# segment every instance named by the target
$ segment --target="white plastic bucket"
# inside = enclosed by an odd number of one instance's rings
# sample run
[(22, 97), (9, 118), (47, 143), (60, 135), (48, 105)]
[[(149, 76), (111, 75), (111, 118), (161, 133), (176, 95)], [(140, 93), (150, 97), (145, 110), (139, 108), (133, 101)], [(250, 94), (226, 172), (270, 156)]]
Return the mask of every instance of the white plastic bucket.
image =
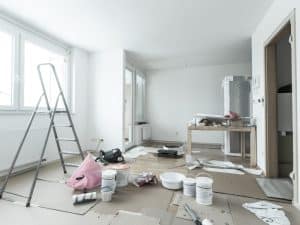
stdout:
[(112, 170), (108, 169), (110, 170), (104, 170), (102, 173), (102, 181), (101, 186), (104, 187), (108, 187), (112, 190), (113, 194), (115, 192), (116, 184), (116, 176), (117, 172), (116, 170)]
[(111, 201), (113, 192), (112, 189), (109, 188), (109, 187), (105, 187), (101, 189), (101, 198), (103, 202), (107, 202)]
[(196, 178), (196, 201), (198, 204), (207, 205), (211, 205), (212, 203), (213, 197), (213, 193), (212, 189), (213, 181), (212, 177), (211, 177), (207, 174), (202, 174)]
[(185, 178), (183, 181), (183, 194), (186, 196), (194, 197), (195, 196), (196, 188), (196, 180), (193, 178)]

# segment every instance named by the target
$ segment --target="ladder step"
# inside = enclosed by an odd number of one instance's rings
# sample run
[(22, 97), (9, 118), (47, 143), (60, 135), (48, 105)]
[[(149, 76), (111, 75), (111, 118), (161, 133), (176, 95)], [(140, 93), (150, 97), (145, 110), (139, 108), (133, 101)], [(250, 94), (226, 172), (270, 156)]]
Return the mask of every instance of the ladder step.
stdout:
[[(67, 113), (67, 111), (65, 110), (59, 110), (55, 111), (55, 113)], [(53, 110), (53, 112), (54, 112), (54, 111)]]
[(55, 140), (60, 141), (67, 141), (76, 142), (76, 139), (72, 138), (58, 138)]
[(58, 124), (56, 125), (55, 123), (54, 127), (73, 127), (69, 124)]
[(64, 154), (69, 155), (80, 155), (80, 153), (71, 151), (63, 151), (60, 153)]
[(65, 166), (72, 167), (79, 167), (81, 165), (70, 163), (65, 163)]

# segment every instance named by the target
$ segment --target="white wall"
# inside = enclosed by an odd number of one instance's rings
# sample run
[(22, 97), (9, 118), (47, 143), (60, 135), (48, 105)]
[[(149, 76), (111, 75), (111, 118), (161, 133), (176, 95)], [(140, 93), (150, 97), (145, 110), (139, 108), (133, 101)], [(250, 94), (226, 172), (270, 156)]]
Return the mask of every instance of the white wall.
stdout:
[[(152, 129), (152, 140), (177, 141), (186, 141), (186, 128), (187, 122), (191, 120), (196, 113), (224, 114), (224, 101), (222, 85), (222, 81), (225, 76), (234, 75), (251, 75), (251, 64), (236, 64), (232, 65), (201, 66), (188, 68), (147, 71), (147, 85), (146, 89), (147, 95), (147, 119), (151, 125)], [(223, 143), (223, 132), (194, 132), (193, 138), (193, 142), (204, 143)]]
[(90, 67), (91, 75), (89, 81), (89, 123), (88, 125), (89, 149), (95, 149), (96, 143), (91, 140), (99, 137), (105, 139), (101, 147), (106, 150), (108, 149), (117, 148), (123, 149), (123, 90), (124, 54), (123, 50), (114, 50), (91, 54)]
[[(299, 14), (300, 8), (300, 0), (275, 0), (263, 19), (259, 24), (252, 36), (252, 67), (253, 75), (257, 81), (257, 87), (253, 93), (254, 98), (253, 113), (257, 120), (257, 132), (258, 164), (262, 169), (266, 170), (266, 147), (265, 124), (265, 111), (264, 104), (258, 103), (257, 99), (261, 98), (265, 98), (264, 59), (264, 46), (266, 41), (273, 33), (277, 28), (289, 15), (296, 8), (296, 33), (300, 31), (300, 18)], [(300, 36), (298, 35), (296, 36), (297, 70), (297, 80), (299, 81), (300, 69), (299, 64), (300, 66)], [(297, 117), (300, 118), (299, 110), (300, 104), (300, 100), (299, 91), (297, 96), (298, 102)], [(300, 90), (300, 82), (296, 82), (297, 89)], [(295, 200), (295, 204), (299, 203), (299, 199), (296, 195)], [(298, 155), (298, 163), (300, 159), (299, 149), (297, 149)], [(298, 122), (297, 126), (297, 130), (300, 131), (300, 125)], [(300, 137), (300, 132), (298, 132), (298, 141)], [(296, 182), (299, 182), (299, 178), (296, 178)], [(294, 169), (296, 169), (300, 172), (298, 167)], [(300, 183), (299, 183), (298, 187), (300, 187)], [(298, 188), (298, 192), (300, 191)]]
[[(72, 70), (75, 83), (75, 93), (74, 97), (75, 109), (75, 113), (73, 116), (75, 126), (83, 149), (86, 149), (87, 129), (86, 123), (87, 119), (86, 112), (87, 110), (85, 98), (86, 99), (87, 86), (86, 78), (88, 75), (88, 66), (89, 54), (86, 52), (78, 49), (74, 49), (72, 59), (72, 63), (73, 65)], [(23, 136), (30, 117), (31, 113), (11, 113), (8, 112), (4, 113), (0, 113), (0, 171), (7, 169), (11, 163), (16, 151)], [(39, 115), (33, 125), (33, 129), (29, 135), (28, 140), (25, 144), (19, 159), (16, 165), (22, 165), (36, 160), (39, 158), (45, 135), (46, 135), (49, 119), (48, 115)], [(45, 154), (48, 161), (58, 159), (57, 147), (52, 136)], [(65, 120), (61, 116), (57, 120)], [(66, 136), (64, 131), (63, 135), (68, 137), (68, 133)], [(68, 148), (72, 146), (64, 146)]]

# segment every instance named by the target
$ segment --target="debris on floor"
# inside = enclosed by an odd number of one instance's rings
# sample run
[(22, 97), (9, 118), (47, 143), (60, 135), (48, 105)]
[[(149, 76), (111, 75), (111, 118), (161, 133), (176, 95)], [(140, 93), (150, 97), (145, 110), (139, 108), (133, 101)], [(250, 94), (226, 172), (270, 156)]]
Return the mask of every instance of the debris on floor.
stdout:
[(260, 202), (249, 203), (245, 203), (244, 202), (243, 207), (253, 213), (260, 219), (266, 223), (270, 225), (290, 225), (290, 221), (289, 220), (286, 216), (284, 211), (283, 211), (281, 206), (269, 202), (263, 201), (258, 201)]
[[(235, 164), (229, 161), (208, 160), (207, 160), (200, 159), (196, 160), (192, 163), (193, 164), (188, 166), (188, 169), (191, 170), (198, 168), (203, 168), (209, 171), (213, 171), (212, 169), (219, 169), (214, 171), (214, 172), (232, 173), (237, 174), (244, 174), (246, 173), (256, 175), (260, 175), (262, 174), (262, 170), (259, 169), (247, 168), (242, 165), (238, 164)], [(236, 170), (236, 172), (233, 171)]]
[(156, 175), (155, 175), (151, 172), (144, 172), (140, 174), (134, 176), (133, 174), (132, 178), (132, 182), (135, 186), (140, 187), (141, 187), (147, 184), (156, 184), (158, 183), (158, 179), (157, 179)]
[(131, 159), (135, 159), (139, 157), (140, 156), (147, 155), (149, 153), (157, 153), (160, 148), (148, 147), (142, 146), (138, 146), (136, 147), (131, 149), (123, 154), (125, 159), (126, 160)]

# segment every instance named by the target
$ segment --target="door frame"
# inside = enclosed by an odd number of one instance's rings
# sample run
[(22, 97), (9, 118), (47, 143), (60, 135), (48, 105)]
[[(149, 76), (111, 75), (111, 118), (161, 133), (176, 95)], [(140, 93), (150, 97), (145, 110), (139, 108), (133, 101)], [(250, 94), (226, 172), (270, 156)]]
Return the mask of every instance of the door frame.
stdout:
[[(135, 96), (135, 69), (131, 65), (127, 64), (126, 65), (124, 68), (124, 76), (123, 81), (124, 79), (123, 86), (124, 93), (123, 102), (123, 139), (122, 137), (123, 141), (124, 151), (125, 151), (134, 146), (135, 142), (134, 138), (135, 138), (134, 128), (135, 120)], [(132, 72), (132, 109), (131, 109), (132, 111), (131, 115), (132, 115), (131, 119), (132, 123), (131, 130), (131, 140), (130, 144), (126, 144), (125, 139), (124, 133), (125, 127), (125, 112), (126, 108), (125, 95), (126, 77), (126, 70), (128, 70)]]
[[(266, 147), (266, 156), (265, 160), (266, 166), (266, 176), (270, 177), (278, 175), (277, 139), (277, 116), (276, 118), (277, 109), (276, 100), (269, 98), (275, 94), (271, 92), (277, 87), (274, 87), (274, 82), (268, 83), (270, 79), (269, 71), (274, 74), (274, 63), (268, 63), (267, 57), (274, 57), (275, 51), (275, 47), (271, 44), (281, 35), (285, 34), (289, 30), (285, 30), (286, 26), (290, 23), (290, 32), (292, 40), (290, 41), (291, 46), (292, 78), (292, 120), (295, 125), (293, 128), (293, 177), (292, 175), (293, 183), (293, 203), (298, 202), (299, 192), (298, 194), (299, 171), (298, 156), (299, 148), (297, 139), (298, 135), (298, 106), (299, 106), (297, 98), (297, 82), (296, 39), (296, 19), (295, 10), (293, 10), (287, 18), (283, 20), (281, 24), (276, 28), (269, 38), (265, 41), (264, 46), (265, 55), (264, 59), (265, 73), (264, 77), (265, 79), (265, 117)], [(275, 109), (273, 116), (271, 115), (272, 120), (268, 119), (271, 113), (270, 112)], [(276, 134), (274, 137), (274, 131)], [(276, 144), (274, 147), (274, 142)], [(269, 105), (271, 102), (271, 106)], [(272, 133), (272, 129), (274, 129)]]

